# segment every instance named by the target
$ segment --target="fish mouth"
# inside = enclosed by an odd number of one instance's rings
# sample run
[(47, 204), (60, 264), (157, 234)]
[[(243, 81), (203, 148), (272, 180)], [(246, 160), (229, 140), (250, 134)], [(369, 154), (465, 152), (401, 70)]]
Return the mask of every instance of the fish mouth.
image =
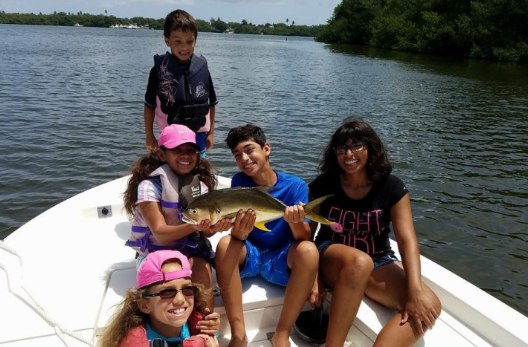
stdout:
[(184, 215), (183, 215), (181, 220), (185, 223), (187, 224), (196, 225), (200, 223), (195, 222), (197, 221), (192, 220), (186, 216)]

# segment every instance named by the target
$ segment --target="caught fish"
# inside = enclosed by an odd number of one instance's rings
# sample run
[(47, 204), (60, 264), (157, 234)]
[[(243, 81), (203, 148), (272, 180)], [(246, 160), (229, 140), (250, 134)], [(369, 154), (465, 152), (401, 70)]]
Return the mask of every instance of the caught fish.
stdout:
[[(197, 197), (191, 202), (183, 213), (182, 221), (186, 223), (195, 225), (200, 223), (203, 220), (210, 220), (212, 224), (223, 218), (229, 218), (234, 219), (239, 210), (245, 210), (252, 209), (256, 214), (256, 220), (255, 227), (264, 231), (271, 231), (265, 227), (265, 223), (275, 220), (284, 216), (284, 212), (287, 206), (282, 202), (269, 194), (267, 190), (274, 189), (273, 187), (260, 186), (253, 188), (234, 188), (217, 190), (211, 191), (203, 195)], [(333, 195), (327, 195), (310, 202), (310, 203), (304, 206), (305, 216), (309, 219), (324, 224), (331, 225), (335, 223), (330, 221), (325, 218), (314, 213), (312, 209)]]

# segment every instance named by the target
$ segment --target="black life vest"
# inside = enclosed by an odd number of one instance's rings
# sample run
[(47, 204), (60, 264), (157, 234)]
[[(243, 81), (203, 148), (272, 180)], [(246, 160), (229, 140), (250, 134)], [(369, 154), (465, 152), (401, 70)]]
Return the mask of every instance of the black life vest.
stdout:
[(210, 77), (206, 59), (202, 56), (194, 55), (191, 58), (189, 68), (187, 69), (182, 68), (172, 53), (168, 52), (163, 55), (158, 55), (154, 56), (154, 60), (159, 82), (159, 86), (157, 91), (157, 95), (160, 100), (161, 111), (167, 115), (167, 120), (168, 124), (182, 124), (188, 126), (191, 130), (196, 131), (205, 125), (210, 106), (215, 105), (209, 103), (209, 79)]

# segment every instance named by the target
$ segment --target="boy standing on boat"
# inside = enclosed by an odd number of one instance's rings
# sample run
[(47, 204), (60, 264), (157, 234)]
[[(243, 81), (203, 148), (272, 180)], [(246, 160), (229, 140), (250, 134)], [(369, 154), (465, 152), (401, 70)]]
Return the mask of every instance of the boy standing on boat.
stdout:
[(231, 129), (226, 139), (226, 143), (231, 150), (241, 172), (233, 176), (231, 187), (246, 187), (267, 186), (274, 187), (268, 192), (287, 205), (283, 218), (267, 223), (266, 227), (271, 230), (267, 232), (254, 228), (256, 217), (254, 210), (239, 211), (232, 228), (231, 234), (222, 238), (217, 246), (216, 271), (232, 335), (230, 347), (246, 346), (248, 342), (243, 315), (241, 278), (261, 276), (268, 281), (286, 287), (283, 309), (275, 332), (272, 338), (272, 344), (276, 347), (289, 347), (289, 335), (305, 301), (308, 297), (316, 276), (319, 260), (317, 248), (310, 240), (310, 226), (305, 220), (305, 214), (302, 205), (308, 201), (307, 187), (304, 181), (298, 177), (273, 170), (269, 161), (271, 149), (261, 128), (250, 124)]
[(196, 133), (196, 140), (202, 155), (214, 145), (214, 134), (215, 108), (217, 101), (215, 92), (205, 57), (194, 54), (198, 31), (194, 18), (188, 13), (182, 10), (175, 10), (167, 15), (164, 25), (164, 39), (171, 52), (154, 56), (154, 66), (150, 72), (145, 98), (144, 115), (146, 142), (147, 149), (154, 149), (158, 146), (153, 130), (154, 120), (161, 131), (169, 124), (184, 124)]

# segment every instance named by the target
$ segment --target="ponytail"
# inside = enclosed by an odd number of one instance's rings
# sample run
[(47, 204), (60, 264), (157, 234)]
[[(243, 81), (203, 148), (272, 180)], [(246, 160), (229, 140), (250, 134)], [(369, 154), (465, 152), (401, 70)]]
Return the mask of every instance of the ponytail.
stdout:
[(197, 165), (191, 173), (191, 174), (195, 175), (199, 175), (199, 179), (206, 185), (209, 191), (215, 190), (217, 186), (218, 181), (215, 175), (216, 171), (208, 160), (200, 157), (198, 157)]
[(137, 191), (138, 187), (141, 182), (149, 177), (151, 173), (161, 166), (163, 163), (160, 159), (157, 151), (155, 148), (154, 150), (150, 150), (132, 165), (131, 172), (131, 177), (129, 181), (123, 198), (124, 202), (124, 207), (128, 216), (132, 219), (134, 215), (135, 207), (138, 196)]

